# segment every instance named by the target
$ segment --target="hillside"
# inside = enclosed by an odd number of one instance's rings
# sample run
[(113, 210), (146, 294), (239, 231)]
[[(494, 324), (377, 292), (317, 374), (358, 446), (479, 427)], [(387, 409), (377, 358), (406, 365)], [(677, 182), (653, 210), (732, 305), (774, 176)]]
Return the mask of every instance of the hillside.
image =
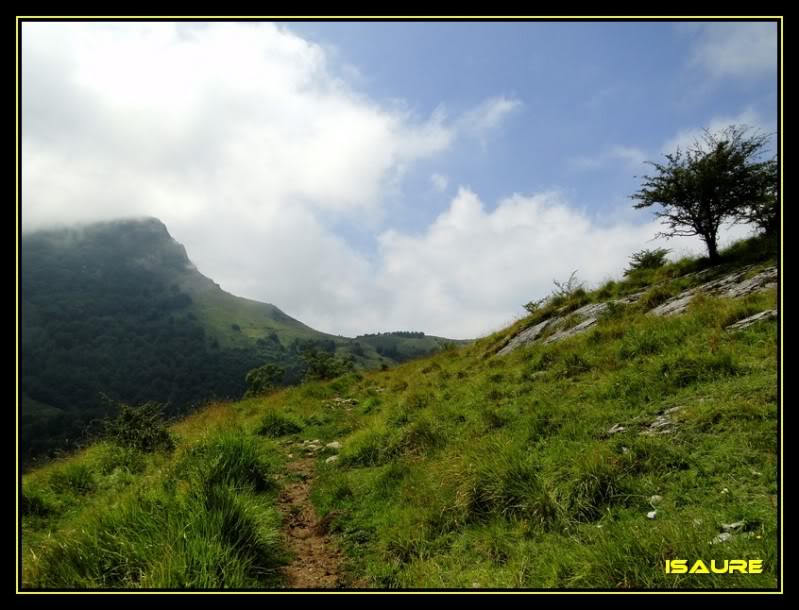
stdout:
[(182, 414), (211, 399), (240, 398), (246, 389), (244, 378), (248, 371), (271, 361), (286, 369), (282, 384), (300, 382), (305, 371), (302, 350), (315, 349), (351, 357), (356, 368), (377, 368), (436, 351), (440, 345), (435, 337), (396, 336), (388, 350), (368, 339), (360, 340), (319, 333), (272, 305), (231, 295), (193, 266), (185, 250), (156, 218), (113, 222), (23, 234), (21, 249), (21, 363), (23, 459), (29, 458), (83, 438), (89, 421), (109, 413), (109, 403), (102, 396), (129, 403), (166, 402), (172, 414)]
[[(139, 449), (114, 436), (70, 457), (29, 472), (22, 483), (23, 583), (25, 587), (202, 587), (601, 588), (774, 588), (777, 584), (778, 425), (776, 256), (774, 244), (755, 238), (724, 251), (721, 266), (709, 267), (706, 260), (686, 260), (636, 272), (588, 292), (578, 290), (543, 304), (537, 311), (501, 332), (388, 370), (351, 373), (329, 382), (304, 384), (245, 401), (216, 403), (170, 427), (174, 447)], [(761, 574), (665, 574), (666, 559), (762, 559)]]

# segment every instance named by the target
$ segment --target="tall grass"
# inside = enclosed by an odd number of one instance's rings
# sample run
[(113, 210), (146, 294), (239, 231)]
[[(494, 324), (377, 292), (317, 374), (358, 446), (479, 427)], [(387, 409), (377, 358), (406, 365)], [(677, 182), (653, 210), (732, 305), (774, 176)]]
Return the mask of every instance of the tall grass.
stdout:
[(187, 449), (162, 477), (137, 487), (117, 500), (109, 500), (104, 509), (82, 517), (72, 531), (40, 549), (40, 553), (26, 558), (26, 585), (33, 588), (193, 588), (265, 587), (279, 585), (279, 568), (286, 559), (280, 545), (279, 517), (274, 507), (276, 458), (252, 437), (239, 430), (225, 430), (211, 434)]

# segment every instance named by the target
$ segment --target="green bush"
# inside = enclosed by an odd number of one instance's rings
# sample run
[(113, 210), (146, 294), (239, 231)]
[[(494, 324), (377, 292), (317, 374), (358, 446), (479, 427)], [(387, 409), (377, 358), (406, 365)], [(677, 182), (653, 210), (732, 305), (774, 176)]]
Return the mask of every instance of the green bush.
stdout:
[(336, 378), (349, 372), (353, 371), (354, 363), (351, 356), (347, 358), (340, 356), (334, 355), (328, 352), (309, 349), (303, 353), (306, 369), (304, 380), (307, 382), (312, 381), (322, 381)]
[(253, 397), (265, 394), (277, 387), (283, 378), (285, 373), (285, 369), (275, 364), (270, 363), (252, 370), (248, 372), (245, 378), (248, 388), (245, 394), (245, 398)]
[(119, 410), (116, 418), (104, 420), (103, 424), (104, 436), (118, 445), (135, 449), (145, 452), (153, 452), (158, 450), (171, 451), (175, 448), (174, 438), (168, 429), (163, 413), (164, 407), (160, 403), (149, 402), (139, 406), (131, 406), (119, 403)]
[(627, 276), (638, 270), (645, 269), (656, 269), (664, 266), (667, 262), (667, 256), (671, 250), (662, 248), (658, 248), (653, 250), (645, 249), (635, 253), (630, 256), (631, 261), (627, 270), (625, 270), (624, 275)]

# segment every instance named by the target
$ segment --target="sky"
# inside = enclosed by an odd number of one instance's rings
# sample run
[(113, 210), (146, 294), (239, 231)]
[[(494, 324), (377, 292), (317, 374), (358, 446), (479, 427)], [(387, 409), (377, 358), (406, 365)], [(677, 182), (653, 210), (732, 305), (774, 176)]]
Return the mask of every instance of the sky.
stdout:
[[(703, 250), (697, 238), (652, 239), (659, 229), (651, 210), (633, 210), (631, 198), (648, 166), (701, 133), (736, 123), (771, 133), (777, 130), (777, 24), (750, 22), (569, 22), (339, 22), (137, 23), (25, 22), (22, 26), (22, 178), (21, 219), (24, 232), (54, 225), (147, 216), (160, 218), (200, 270), (233, 294), (267, 302), (320, 331), (349, 336), (378, 331), (411, 330), (453, 338), (474, 338), (499, 329), (523, 314), (523, 303), (544, 297), (573, 271), (590, 287), (620, 275), (633, 251), (666, 246), (674, 257)], [(725, 242), (748, 234), (749, 228), (738, 226), (723, 230)]]

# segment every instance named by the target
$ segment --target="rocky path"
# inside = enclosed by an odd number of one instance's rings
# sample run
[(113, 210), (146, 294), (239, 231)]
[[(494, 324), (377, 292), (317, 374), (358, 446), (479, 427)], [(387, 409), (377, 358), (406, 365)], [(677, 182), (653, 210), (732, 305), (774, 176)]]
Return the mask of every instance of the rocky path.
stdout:
[(283, 569), (287, 588), (310, 589), (344, 587), (342, 565), (344, 556), (326, 532), (326, 524), (318, 518), (310, 500), (310, 493), (315, 471), (314, 458), (303, 457), (290, 462), (287, 466), (289, 476), (285, 480), (284, 488), (278, 500), (278, 506), (284, 517), (285, 542), (292, 556), (291, 563)]

